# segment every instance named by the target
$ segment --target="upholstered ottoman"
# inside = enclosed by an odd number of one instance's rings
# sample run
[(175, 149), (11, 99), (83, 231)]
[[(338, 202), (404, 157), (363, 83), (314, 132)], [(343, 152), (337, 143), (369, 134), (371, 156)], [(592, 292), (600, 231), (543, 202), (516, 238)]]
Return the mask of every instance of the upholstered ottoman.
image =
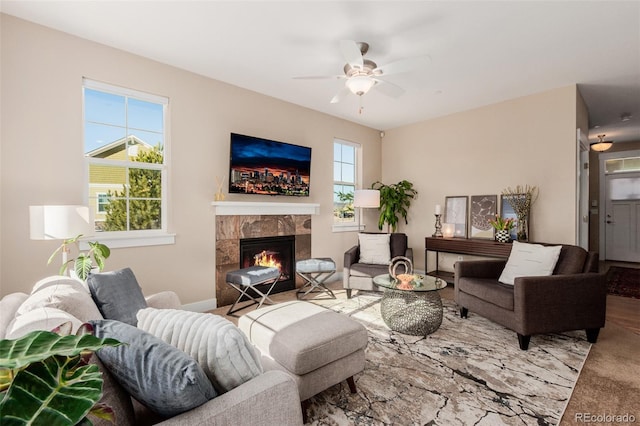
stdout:
[(367, 345), (367, 332), (364, 326), (346, 316), (308, 302), (300, 301), (293, 301), (266, 307), (246, 314), (239, 318), (238, 326), (261, 351), (264, 370), (281, 370), (291, 375), (297, 383), (300, 397), (303, 402), (303, 413), (305, 406), (304, 401), (318, 393), (346, 379), (352, 393), (356, 392), (353, 376), (364, 369), (365, 361), (364, 349)]
[(301, 298), (313, 293), (325, 293), (334, 300), (336, 298), (333, 292), (324, 284), (336, 271), (336, 263), (330, 258), (310, 258), (312, 259), (301, 260), (296, 262), (296, 273), (305, 280), (305, 284), (297, 291), (297, 296)]

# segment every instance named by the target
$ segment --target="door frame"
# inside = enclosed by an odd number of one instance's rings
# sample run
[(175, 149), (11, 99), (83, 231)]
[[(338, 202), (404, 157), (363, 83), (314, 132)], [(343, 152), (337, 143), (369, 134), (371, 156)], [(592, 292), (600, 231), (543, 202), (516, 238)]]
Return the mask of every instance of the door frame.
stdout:
[(599, 216), (598, 221), (599, 243), (599, 259), (604, 260), (606, 255), (605, 224), (606, 217), (605, 216), (606, 201), (605, 161), (608, 160), (629, 157), (640, 157), (640, 150), (636, 150), (620, 151), (608, 153), (601, 153), (598, 155), (599, 167)]
[(576, 223), (575, 244), (588, 251), (589, 233), (589, 145), (588, 136), (578, 128), (576, 132), (577, 146), (576, 179), (576, 210), (577, 218)]

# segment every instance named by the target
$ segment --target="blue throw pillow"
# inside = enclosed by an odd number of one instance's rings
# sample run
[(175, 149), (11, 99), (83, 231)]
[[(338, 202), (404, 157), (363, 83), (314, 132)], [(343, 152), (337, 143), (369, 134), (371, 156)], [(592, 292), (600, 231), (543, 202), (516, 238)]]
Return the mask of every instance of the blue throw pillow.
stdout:
[(89, 322), (94, 328), (94, 334), (101, 338), (113, 338), (127, 344), (116, 347), (105, 347), (97, 351), (97, 355), (109, 371), (129, 394), (153, 411), (163, 416), (170, 417), (200, 406), (217, 395), (211, 383), (202, 369), (195, 360), (185, 353), (150, 334), (128, 324), (112, 320), (97, 320)]
[(94, 274), (92, 272), (87, 279), (87, 283), (93, 299), (105, 319), (111, 319), (120, 321), (135, 326), (137, 325), (137, 319), (136, 315), (139, 310), (147, 307), (146, 301), (144, 297), (141, 289), (133, 273), (130, 268), (126, 268), (120, 270)]

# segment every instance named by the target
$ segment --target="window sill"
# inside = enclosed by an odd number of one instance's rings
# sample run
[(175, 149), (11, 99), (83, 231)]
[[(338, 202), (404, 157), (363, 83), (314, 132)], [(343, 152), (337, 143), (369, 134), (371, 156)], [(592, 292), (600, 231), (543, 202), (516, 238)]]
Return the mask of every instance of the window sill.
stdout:
[(357, 232), (364, 231), (365, 227), (361, 224), (337, 225), (334, 224), (332, 227), (332, 232), (336, 233), (339, 232)]
[(123, 233), (119, 235), (110, 235), (99, 233), (93, 236), (87, 238), (83, 238), (80, 242), (80, 250), (89, 250), (88, 241), (98, 241), (111, 249), (118, 248), (138, 247), (175, 244), (175, 234), (163, 233), (149, 233), (145, 232), (137, 233)]

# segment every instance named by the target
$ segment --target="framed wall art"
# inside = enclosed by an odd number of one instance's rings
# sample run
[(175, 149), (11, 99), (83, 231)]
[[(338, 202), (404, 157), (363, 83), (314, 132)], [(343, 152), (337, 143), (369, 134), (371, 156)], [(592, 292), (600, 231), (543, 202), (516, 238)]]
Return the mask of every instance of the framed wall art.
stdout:
[(497, 212), (497, 195), (476, 195), (471, 196), (470, 219), (470, 237), (475, 238), (494, 239), (494, 229), (489, 222), (491, 219), (495, 219)]
[(467, 237), (467, 226), (468, 196), (447, 196), (445, 199), (445, 213), (443, 223), (454, 224), (454, 237), (465, 238)]

